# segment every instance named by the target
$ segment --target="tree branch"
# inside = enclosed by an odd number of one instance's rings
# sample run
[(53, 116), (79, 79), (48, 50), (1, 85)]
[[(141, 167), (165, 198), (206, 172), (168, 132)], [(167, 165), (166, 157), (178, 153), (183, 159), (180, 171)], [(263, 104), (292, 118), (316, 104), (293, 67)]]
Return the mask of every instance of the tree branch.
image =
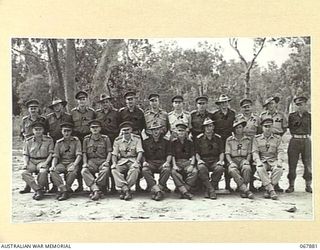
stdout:
[(247, 62), (240, 52), (237, 46), (237, 39), (234, 38), (230, 38), (229, 41), (230, 46), (236, 51), (239, 57), (244, 64), (245, 64), (246, 68), (248, 68), (248, 64)]
[(17, 52), (21, 54), (26, 56), (30, 56), (36, 58), (38, 60), (44, 61), (45, 62), (49, 62), (48, 60), (41, 58), (36, 55), (26, 52), (18, 50), (14, 48), (12, 48), (12, 50)]
[(247, 70), (250, 71), (253, 66), (256, 59), (262, 50), (264, 46), (266, 39), (267, 38), (263, 38), (260, 48), (256, 54), (254, 54), (254, 56)]

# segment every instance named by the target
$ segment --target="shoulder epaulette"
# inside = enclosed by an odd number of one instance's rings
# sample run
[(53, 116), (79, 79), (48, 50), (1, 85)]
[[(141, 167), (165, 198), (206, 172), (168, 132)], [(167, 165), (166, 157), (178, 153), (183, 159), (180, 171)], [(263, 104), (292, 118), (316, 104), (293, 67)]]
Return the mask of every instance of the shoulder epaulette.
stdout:
[(75, 111), (77, 110), (77, 107), (74, 108), (70, 110), (72, 111), (70, 112)]
[(83, 138), (85, 139), (90, 138), (91, 134), (87, 135)]
[(234, 138), (234, 136), (233, 135), (229, 136), (226, 140), (227, 141), (233, 140)]
[(48, 117), (52, 116), (54, 113), (52, 113), (54, 112), (50, 113), (46, 116)]
[(35, 136), (31, 136), (25, 140), (28, 141), (35, 138), (33, 137)]
[(56, 143), (60, 143), (60, 142), (64, 141), (64, 138), (61, 138), (57, 140)]
[(143, 114), (144, 112), (144, 110), (142, 108), (138, 107), (138, 111), (139, 109)]
[(104, 134), (101, 134), (101, 137), (105, 139), (109, 138), (110, 137)]
[(198, 139), (204, 136), (204, 133), (202, 133), (198, 135), (197, 136)]
[(92, 107), (88, 107), (88, 110), (95, 112), (95, 111)]
[(281, 136), (276, 134), (273, 134), (274, 137), (278, 139), (282, 137)]
[(53, 140), (51, 136), (47, 135), (43, 135), (43, 138), (50, 140)]
[(263, 134), (259, 134), (257, 135), (253, 136), (256, 138), (257, 138), (261, 137)]
[(222, 138), (221, 137), (220, 135), (215, 133), (214, 135), (218, 137), (218, 138)]
[(169, 115), (173, 114), (173, 111), (172, 111), (167, 114)]
[(221, 110), (217, 109), (213, 111), (212, 114), (215, 114)]
[(172, 141), (173, 142), (179, 140), (177, 138), (173, 138)]
[(190, 112), (188, 111), (184, 111), (182, 112), (188, 115), (190, 115)]
[(137, 138), (141, 139), (142, 138), (138, 135), (132, 133), (131, 135), (136, 138)]
[(236, 113), (236, 111), (232, 109), (229, 109), (231, 112)]
[(260, 115), (268, 114), (266, 113), (269, 111), (263, 111), (263, 113), (262, 111)]
[(47, 118), (43, 115), (40, 115), (41, 118), (45, 119)]
[(77, 141), (80, 139), (76, 136), (73, 136), (72, 138)]
[(187, 141), (193, 142), (194, 141), (190, 138), (187, 138)]
[(123, 107), (119, 109), (119, 112), (123, 112), (121, 111), (125, 110), (126, 107)]
[(122, 136), (118, 136), (115, 140), (116, 141), (123, 139), (122, 138)]
[(197, 112), (197, 110), (193, 110), (190, 112), (190, 116), (191, 115)]
[(71, 116), (71, 114), (67, 112), (65, 112), (65, 114)]
[(99, 109), (95, 110), (95, 112), (101, 112), (102, 110), (100, 107)]
[(149, 109), (149, 108), (144, 111), (145, 114), (150, 113), (151, 109)]
[(112, 110), (118, 112), (119, 110), (115, 108), (112, 108)]

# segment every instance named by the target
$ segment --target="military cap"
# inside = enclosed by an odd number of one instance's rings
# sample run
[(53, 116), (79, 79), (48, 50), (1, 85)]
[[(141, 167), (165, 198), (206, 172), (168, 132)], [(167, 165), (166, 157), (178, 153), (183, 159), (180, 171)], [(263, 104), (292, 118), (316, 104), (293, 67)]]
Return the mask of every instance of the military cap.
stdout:
[(101, 127), (101, 121), (97, 120), (98, 119), (94, 119), (89, 121), (89, 125), (90, 127), (97, 126)]
[(32, 128), (37, 128), (42, 127), (40, 128), (45, 128), (45, 126), (44, 122), (40, 121), (36, 121), (31, 124)]
[(251, 99), (247, 98), (245, 98), (241, 100), (240, 103), (240, 107), (242, 107), (248, 104), (252, 104), (253, 103)]
[(308, 98), (304, 96), (298, 96), (294, 97), (294, 103), (297, 104), (304, 102), (307, 102)]
[(173, 102), (177, 99), (180, 99), (183, 103), (184, 99), (183, 96), (179, 95), (175, 95), (177, 96), (172, 97), (171, 102)]
[(200, 100), (202, 100), (208, 102), (208, 97), (206, 96), (200, 96), (195, 99), (196, 103)]
[(217, 105), (224, 102), (227, 102), (231, 101), (231, 97), (230, 99), (227, 95), (223, 94), (221, 95), (220, 95), (218, 100), (215, 102)]
[(55, 99), (53, 100), (51, 105), (49, 105), (49, 108), (53, 109), (54, 106), (61, 103), (64, 107), (66, 106), (67, 102), (67, 101), (62, 100), (58, 98), (59, 99)]
[(136, 96), (136, 92), (134, 91), (127, 91), (124, 95), (123, 97), (126, 98), (130, 96)]
[(202, 125), (202, 126), (206, 126), (212, 124), (214, 124), (216, 122), (214, 121), (207, 117), (207, 119), (206, 117)]
[(39, 107), (39, 103), (40, 104), (38, 100), (36, 99), (32, 99), (28, 101), (25, 103), (26, 108), (27, 107)]
[(238, 117), (238, 119), (236, 119), (233, 123), (233, 128), (235, 128), (239, 125), (242, 124), (244, 128), (246, 126), (247, 122), (243, 117)]
[(120, 129), (126, 128), (131, 127), (129, 128), (133, 128), (133, 123), (129, 121), (125, 121), (120, 124)]
[(264, 118), (261, 122), (261, 126), (268, 125), (272, 125), (273, 123), (273, 119), (271, 117), (268, 117)]
[(68, 122), (63, 122), (65, 123), (61, 123), (60, 126), (62, 128), (68, 128), (72, 129), (74, 126), (72, 123)]
[(274, 100), (277, 104), (278, 102), (279, 104), (280, 98), (276, 96), (272, 97), (270, 97), (266, 99), (263, 105), (263, 107), (266, 107), (270, 102)]
[(78, 91), (75, 96), (75, 99), (86, 98), (88, 97), (88, 93), (82, 90), (80, 91)]
[(148, 100), (152, 100), (154, 98), (159, 98), (160, 97), (159, 94), (153, 93), (148, 96)]
[(112, 99), (112, 97), (106, 94), (101, 94), (98, 102), (101, 102), (107, 99)]
[(180, 128), (187, 129), (188, 126), (184, 123), (177, 123), (176, 126), (176, 128)]
[(149, 127), (150, 130), (157, 129), (163, 127), (163, 125), (156, 121), (152, 123), (150, 129)]

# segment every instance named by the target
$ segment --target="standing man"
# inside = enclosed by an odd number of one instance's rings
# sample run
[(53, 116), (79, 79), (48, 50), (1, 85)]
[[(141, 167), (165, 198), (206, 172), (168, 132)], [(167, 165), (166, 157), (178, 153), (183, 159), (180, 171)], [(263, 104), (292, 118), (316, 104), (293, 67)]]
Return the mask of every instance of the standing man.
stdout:
[[(266, 191), (264, 195), (265, 198), (270, 198), (270, 197), (274, 200), (278, 199), (277, 193), (276, 193), (274, 188), (278, 183), (283, 173), (282, 163), (283, 159), (283, 151), (281, 148), (281, 136), (272, 133), (273, 119), (270, 117), (266, 117), (261, 122), (263, 133), (254, 137), (253, 142), (252, 149), (253, 159), (256, 165), (258, 174)], [(271, 178), (268, 173), (268, 172), (271, 172)]]
[[(231, 110), (229, 102), (231, 101), (231, 97), (230, 99), (227, 95), (222, 94), (216, 102), (216, 106), (217, 104), (219, 108), (220, 109), (213, 113), (213, 120), (215, 123), (215, 133), (216, 133), (221, 136), (221, 139), (223, 143), (223, 148), (225, 148), (226, 139), (230, 136), (232, 135), (233, 127), (233, 123), (235, 119), (235, 111)], [(228, 174), (228, 170), (227, 166), (223, 166), (225, 167), (225, 189), (226, 189), (232, 192), (233, 191), (230, 186), (230, 177)], [(218, 186), (214, 188), (218, 189)]]
[(119, 132), (120, 116), (119, 112), (113, 107), (112, 102), (112, 98), (109, 96), (105, 94), (101, 94), (100, 97), (99, 101), (100, 105), (100, 109), (96, 110), (97, 121), (98, 120), (100, 121), (102, 125), (102, 129), (101, 133), (107, 135), (112, 143), (112, 145), (115, 139), (115, 138), (119, 136)]
[[(171, 174), (171, 161), (172, 157), (170, 141), (164, 138), (163, 125), (158, 123), (155, 121), (149, 128), (151, 132), (151, 136), (143, 141), (142, 143), (144, 151), (144, 158), (142, 166), (142, 173), (147, 183), (148, 189), (150, 189), (152, 193), (152, 199), (159, 201), (163, 199), (163, 193), (167, 187), (166, 184)], [(159, 182), (158, 186), (154, 177), (154, 173), (160, 173)]]
[(146, 123), (146, 134), (152, 134), (150, 127), (156, 122), (161, 125), (162, 129), (162, 134), (164, 135), (168, 131), (169, 127), (168, 113), (164, 110), (160, 108), (159, 95), (154, 93), (149, 95), (148, 100), (149, 98), (150, 108), (145, 111), (144, 114), (145, 119)]
[[(218, 186), (218, 183), (224, 171), (224, 146), (220, 135), (214, 133), (215, 131), (214, 121), (209, 118), (206, 118), (203, 124), (204, 129), (204, 133), (198, 135), (195, 142), (195, 146), (196, 158), (198, 166), (199, 173), (199, 177), (206, 189), (205, 198), (216, 199), (217, 197), (214, 189)], [(211, 177), (211, 183), (209, 180), (209, 173), (212, 172)]]
[[(72, 120), (74, 125), (73, 132), (76, 137), (80, 140), (80, 144), (82, 144), (84, 137), (90, 133), (89, 122), (95, 118), (95, 113), (93, 109), (89, 107), (88, 106), (88, 96), (87, 92), (83, 91), (80, 91), (76, 93), (75, 98), (77, 100), (78, 106), (72, 109), (71, 112)], [(81, 165), (77, 166), (78, 173), (77, 171), (77, 174), (78, 186), (75, 192), (79, 192), (83, 191), (83, 182), (81, 172)]]
[(203, 133), (203, 123), (206, 117), (207, 118), (211, 118), (209, 119), (213, 120), (213, 114), (211, 113), (207, 110), (208, 98), (207, 96), (200, 96), (195, 99), (195, 100), (197, 107), (197, 109), (192, 111), (190, 114), (191, 116), (191, 131), (192, 137), (195, 141), (195, 139), (199, 134)]
[[(63, 138), (59, 139), (55, 144), (53, 158), (50, 170), (51, 172), (51, 177), (54, 184), (58, 188), (60, 192), (56, 198), (60, 201), (68, 199), (70, 194), (72, 191), (71, 187), (73, 183), (76, 178), (79, 166), (82, 156), (81, 142), (76, 136), (72, 136), (73, 124), (71, 123), (62, 123), (61, 127)], [(64, 174), (66, 183), (64, 185), (64, 182), (60, 175)]]
[[(33, 134), (32, 123), (37, 122), (41, 122), (45, 124), (46, 118), (38, 113), (40, 112), (39, 108), (39, 101), (36, 99), (31, 99), (25, 103), (25, 105), (28, 109), (28, 111), (29, 115), (24, 117), (23, 116), (21, 127), (21, 137), (24, 141), (24, 142), (29, 138), (33, 136)], [(30, 186), (26, 185), (24, 189), (19, 191), (20, 194), (29, 193), (31, 190)], [(45, 135), (46, 133), (46, 127), (44, 133)]]
[(235, 120), (233, 124), (234, 130), (234, 134), (227, 138), (225, 151), (226, 159), (229, 163), (228, 168), (229, 174), (235, 181), (240, 192), (240, 196), (243, 198), (253, 199), (254, 197), (253, 193), (249, 190), (248, 185), (250, 181), (252, 174), (250, 162), (251, 160), (251, 155), (252, 145), (251, 138), (244, 134), (244, 129), (247, 124), (246, 120), (244, 118), (240, 118)]
[[(24, 145), (23, 153), (24, 157), (23, 159), (24, 163), (23, 167), (25, 170), (22, 174), (22, 178), (35, 192), (32, 198), (36, 200), (41, 200), (43, 197), (43, 192), (44, 188), (48, 185), (48, 171), (54, 148), (53, 140), (50, 136), (44, 135), (45, 124), (39, 121), (37, 121), (32, 124), (33, 134), (35, 134), (27, 139)], [(34, 178), (33, 174), (37, 174), (37, 183)]]
[(184, 123), (187, 127), (187, 134), (190, 130), (191, 126), (191, 118), (189, 113), (184, 111), (183, 107), (183, 103), (184, 99), (181, 95), (177, 95), (172, 98), (173, 111), (171, 111), (168, 115), (170, 131), (169, 134), (171, 140), (177, 137), (177, 131), (178, 129), (176, 125), (179, 124)]
[(175, 184), (181, 194), (181, 198), (187, 199), (191, 200), (193, 196), (190, 192), (190, 189), (195, 186), (197, 178), (197, 174), (198, 172), (195, 165), (194, 144), (192, 140), (188, 138), (187, 129), (187, 124), (183, 123), (176, 124), (177, 130), (177, 137), (172, 140), (172, 157), (173, 155), (172, 162), (173, 167), (172, 170), (172, 176)]
[(289, 183), (289, 188), (285, 191), (288, 193), (294, 192), (294, 184), (296, 176), (296, 172), (297, 164), (300, 154), (304, 167), (304, 172), (303, 177), (305, 180), (306, 186), (305, 191), (311, 193), (312, 193), (312, 189), (311, 185), (312, 181), (311, 151), (311, 141), (310, 137), (311, 133), (311, 114), (307, 110), (307, 101), (308, 99), (304, 96), (299, 96), (294, 98), (294, 102), (297, 107), (297, 111), (289, 114), (289, 129), (292, 136), (289, 143), (288, 150), (289, 171), (288, 175)]
[(143, 152), (142, 144), (140, 136), (132, 133), (133, 129), (133, 124), (127, 121), (120, 124), (120, 135), (114, 142), (112, 154), (112, 163), (111, 170), (115, 180), (116, 186), (121, 190), (120, 199), (131, 200), (132, 196), (130, 188), (135, 184), (137, 180), (139, 175), (141, 162)]
[[(89, 122), (91, 134), (85, 136), (83, 143), (83, 168), (81, 172), (85, 183), (89, 187), (92, 192), (91, 197), (92, 200), (100, 200), (100, 190), (105, 190), (107, 185), (107, 180), (110, 174), (110, 165), (112, 146), (108, 136), (101, 134), (101, 122), (98, 120), (93, 120)], [(95, 178), (96, 173), (99, 175)]]

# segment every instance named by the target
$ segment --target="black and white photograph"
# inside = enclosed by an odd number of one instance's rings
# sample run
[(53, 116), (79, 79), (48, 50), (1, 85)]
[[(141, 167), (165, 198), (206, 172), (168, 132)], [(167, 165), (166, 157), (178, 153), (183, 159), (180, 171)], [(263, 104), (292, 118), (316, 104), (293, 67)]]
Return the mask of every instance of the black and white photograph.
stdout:
[(15, 223), (106, 222), (126, 222), (231, 221), (249, 220), (264, 221), (314, 221), (313, 175), (311, 136), (311, 36), (271, 37), (228, 37), (220, 38), (159, 38), (111, 39), (11, 37), (12, 129), (11, 221)]

